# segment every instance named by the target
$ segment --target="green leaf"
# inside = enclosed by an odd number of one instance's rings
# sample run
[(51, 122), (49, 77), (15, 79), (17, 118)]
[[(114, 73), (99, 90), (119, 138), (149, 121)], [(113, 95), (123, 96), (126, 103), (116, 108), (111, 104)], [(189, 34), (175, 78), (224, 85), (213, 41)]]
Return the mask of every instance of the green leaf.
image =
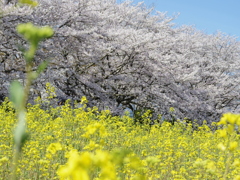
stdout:
[(23, 101), (24, 95), (24, 91), (22, 85), (17, 81), (13, 81), (10, 86), (10, 98), (14, 105), (17, 110), (21, 109), (21, 108)]
[(38, 66), (37, 71), (38, 75), (39, 74), (43, 72), (45, 70), (49, 63), (48, 61), (44, 61)]
[[(26, 142), (26, 141), (30, 139), (30, 134), (24, 131), (22, 132), (20, 131), (20, 127), (18, 130), (17, 128), (15, 134), (14, 138), (14, 142), (18, 151), (20, 152), (22, 148)], [(21, 133), (23, 134), (20, 134)]]
[(33, 25), (35, 24), (29, 23), (25, 23), (17, 25), (17, 32), (20, 34), (28, 41), (34, 46), (37, 47), (38, 43), (42, 40), (46, 38), (50, 38), (54, 33), (53, 29), (52, 28), (48, 26), (40, 27)]
[(27, 139), (28, 141), (29, 135), (30, 134), (26, 133), (26, 112), (24, 111), (20, 111), (18, 117), (20, 118), (18, 118), (19, 120), (17, 126), (15, 130), (14, 137), (14, 142), (16, 147), (19, 152), (21, 151), (21, 149), (26, 141)]

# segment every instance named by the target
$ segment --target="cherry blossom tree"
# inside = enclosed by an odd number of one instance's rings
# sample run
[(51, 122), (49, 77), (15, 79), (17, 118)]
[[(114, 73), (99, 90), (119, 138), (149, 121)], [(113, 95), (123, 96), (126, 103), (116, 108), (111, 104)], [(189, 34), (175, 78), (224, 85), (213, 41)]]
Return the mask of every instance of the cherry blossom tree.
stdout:
[[(165, 13), (155, 11), (145, 7), (143, 3), (133, 6), (129, 0), (119, 4), (112, 0), (105, 1), (101, 0), (39, 0), (39, 5), (30, 13), (24, 14), (7, 15), (2, 18), (2, 38), (6, 39), (7, 45), (0, 41), (0, 49), (7, 49), (9, 56), (18, 54), (21, 59), (21, 54), (17, 45), (25, 42), (13, 30), (17, 23), (31, 21), (38, 25), (48, 25), (54, 28), (55, 34), (52, 38), (41, 44), (35, 60), (36, 65), (43, 59), (50, 58), (50, 64), (41, 80), (35, 82), (35, 90), (42, 88), (43, 81), (51, 82), (56, 88), (59, 95), (79, 100), (82, 95), (88, 96), (89, 106), (97, 106), (101, 109), (109, 108), (113, 114), (120, 115), (126, 107), (134, 110), (151, 109), (154, 115), (161, 114), (166, 118), (170, 117), (169, 108), (173, 107), (176, 118), (182, 118), (197, 119), (199, 123), (203, 120), (210, 122), (218, 120), (219, 116), (226, 111), (239, 112), (239, 74), (240, 70), (239, 61), (239, 42), (233, 37), (218, 33), (214, 35), (208, 35), (188, 26), (173, 28), (172, 22), (173, 18), (167, 17)], [(21, 71), (21, 60), (17, 70)]]

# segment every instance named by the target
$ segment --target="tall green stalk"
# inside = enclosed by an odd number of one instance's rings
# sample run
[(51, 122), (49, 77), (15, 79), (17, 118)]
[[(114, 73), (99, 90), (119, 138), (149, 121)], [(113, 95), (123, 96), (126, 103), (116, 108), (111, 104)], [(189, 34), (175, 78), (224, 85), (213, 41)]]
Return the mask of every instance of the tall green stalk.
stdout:
[(18, 24), (17, 29), (18, 33), (22, 35), (29, 43), (29, 50), (24, 53), (24, 57), (26, 62), (26, 73), (25, 88), (17, 81), (12, 82), (10, 88), (10, 96), (13, 103), (15, 107), (17, 113), (18, 123), (14, 133), (14, 154), (12, 168), (12, 180), (17, 179), (17, 174), (18, 162), (21, 152), (22, 147), (27, 139), (28, 135), (26, 131), (27, 127), (26, 114), (26, 106), (30, 89), (32, 83), (47, 66), (47, 61), (43, 61), (38, 67), (36, 71), (32, 71), (33, 65), (34, 56), (36, 52), (39, 42), (43, 40), (52, 36), (54, 31), (49, 27), (37, 27), (30, 23), (24, 24)]

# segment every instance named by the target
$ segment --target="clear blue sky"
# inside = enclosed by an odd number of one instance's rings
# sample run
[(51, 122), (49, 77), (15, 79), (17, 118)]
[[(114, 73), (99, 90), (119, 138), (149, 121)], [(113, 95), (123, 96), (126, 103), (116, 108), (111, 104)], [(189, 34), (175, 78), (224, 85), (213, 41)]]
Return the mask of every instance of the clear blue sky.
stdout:
[(215, 32), (219, 31), (223, 32), (229, 35), (237, 36), (240, 41), (240, 0), (133, 0), (133, 4), (144, 1), (147, 7), (155, 7), (156, 11), (167, 12), (168, 16), (172, 17), (178, 13), (180, 13), (177, 19), (173, 21), (175, 23), (180, 26), (181, 25), (194, 25), (197, 29), (202, 30), (209, 34), (217, 33)]

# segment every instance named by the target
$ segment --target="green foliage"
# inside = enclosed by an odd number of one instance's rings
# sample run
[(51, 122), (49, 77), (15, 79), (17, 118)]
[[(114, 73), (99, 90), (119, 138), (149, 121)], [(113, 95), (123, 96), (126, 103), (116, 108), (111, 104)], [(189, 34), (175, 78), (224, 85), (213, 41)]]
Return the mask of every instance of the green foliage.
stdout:
[[(25, 54), (25, 58), (27, 63), (31, 63), (37, 49), (39, 42), (45, 39), (46, 38), (50, 38), (53, 34), (53, 30), (49, 27), (48, 26), (44, 27), (39, 27), (35, 26), (31, 23), (27, 23), (25, 24), (20, 24), (17, 26), (17, 30), (19, 34), (23, 35), (24, 38), (28, 41), (30, 45), (29, 49)], [(41, 69), (45, 66), (41, 64), (39, 69)]]
[(31, 44), (38, 45), (39, 42), (44, 39), (47, 38), (51, 37), (53, 34), (53, 30), (49, 27), (48, 26), (44, 27), (39, 27), (35, 26), (31, 23), (28, 23), (24, 24), (19, 24), (17, 27), (17, 29), (18, 33), (23, 35), (25, 39), (31, 43)]
[(23, 104), (22, 104), (24, 96), (24, 91), (22, 86), (18, 81), (14, 81), (11, 83), (10, 90), (11, 100), (13, 103), (16, 109), (19, 111), (21, 110)]
[(44, 71), (47, 67), (49, 63), (48, 61), (45, 61), (41, 62), (41, 63), (38, 67), (36, 72), (37, 74), (38, 75)]

